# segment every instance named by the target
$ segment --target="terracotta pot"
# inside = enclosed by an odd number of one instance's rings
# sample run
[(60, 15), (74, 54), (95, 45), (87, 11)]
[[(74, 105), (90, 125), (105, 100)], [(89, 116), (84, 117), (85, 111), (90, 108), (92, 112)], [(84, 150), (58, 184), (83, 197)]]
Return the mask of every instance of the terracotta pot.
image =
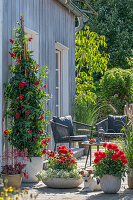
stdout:
[(121, 186), (121, 179), (115, 176), (109, 175), (103, 175), (103, 176), (100, 180), (100, 182), (101, 188), (104, 193), (117, 193), (119, 190)]
[(128, 187), (131, 189), (133, 189), (133, 168), (129, 168), (128, 171), (129, 171), (128, 174)]
[[(10, 175), (2, 174), (3, 182), (5, 187), (10, 187), (11, 186), (16, 188), (20, 188), (21, 187), (22, 177), (23, 174), (22, 173), (20, 174)], [(6, 182), (5, 184), (5, 180), (8, 180), (7, 184)]]
[(74, 178), (66, 178), (68, 179), (62, 178), (56, 178), (50, 179), (50, 178), (46, 180), (42, 179), (42, 182), (46, 185), (51, 188), (70, 188), (68, 189), (73, 188), (75, 188), (79, 186), (83, 181), (83, 180), (82, 178), (78, 179)]
[(33, 157), (32, 156), (31, 161), (25, 161), (26, 167), (23, 169), (27, 171), (29, 175), (28, 179), (25, 179), (23, 176), (23, 182), (29, 182), (27, 183), (32, 182), (38, 182), (38, 180), (36, 176), (35, 175), (43, 169), (43, 161), (42, 157)]

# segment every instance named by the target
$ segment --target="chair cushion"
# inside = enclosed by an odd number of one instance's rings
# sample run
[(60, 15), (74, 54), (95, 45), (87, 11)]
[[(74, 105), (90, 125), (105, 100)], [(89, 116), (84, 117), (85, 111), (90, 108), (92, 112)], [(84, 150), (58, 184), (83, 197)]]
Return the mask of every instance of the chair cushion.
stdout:
[(70, 140), (73, 141), (83, 141), (87, 139), (89, 137), (86, 135), (77, 135), (73, 136), (70, 136)]
[(128, 121), (128, 117), (125, 115), (121, 116), (117, 116), (109, 115), (108, 118), (108, 133), (120, 133), (122, 128), (126, 125)]
[(54, 122), (62, 124), (68, 126), (70, 134), (70, 136), (74, 136), (73, 129), (72, 118), (70, 115), (68, 116), (58, 118), (60, 117), (55, 117), (54, 115), (53, 120)]

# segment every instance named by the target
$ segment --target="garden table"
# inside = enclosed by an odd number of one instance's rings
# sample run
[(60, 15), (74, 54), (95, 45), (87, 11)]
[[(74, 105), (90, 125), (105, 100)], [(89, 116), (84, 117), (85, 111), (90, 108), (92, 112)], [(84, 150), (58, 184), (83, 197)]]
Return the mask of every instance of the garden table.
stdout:
[(92, 157), (91, 152), (91, 147), (96, 146), (97, 147), (97, 151), (99, 151), (99, 146), (103, 146), (103, 142), (99, 144), (95, 143), (91, 143), (87, 142), (89, 143), (80, 143), (86, 147), (88, 147), (87, 158), (86, 157), (85, 168), (86, 170), (86, 167), (89, 155), (90, 155), (90, 167), (91, 165), (91, 155)]

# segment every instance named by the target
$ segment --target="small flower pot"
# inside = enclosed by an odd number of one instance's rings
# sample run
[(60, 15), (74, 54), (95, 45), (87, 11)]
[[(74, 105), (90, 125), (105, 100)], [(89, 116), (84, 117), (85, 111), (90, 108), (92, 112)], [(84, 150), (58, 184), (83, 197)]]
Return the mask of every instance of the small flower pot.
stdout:
[(10, 187), (20, 188), (21, 187), (22, 177), (23, 174), (22, 173), (20, 174), (10, 175), (2, 174), (3, 182), (5, 187), (9, 187), (12, 186)]
[(42, 179), (42, 182), (46, 185), (51, 188), (68, 188), (66, 189), (70, 188), (69, 189), (78, 187), (83, 181), (83, 180), (81, 177), (80, 179), (74, 178), (65, 178), (67, 179), (63, 178), (54, 178), (50, 179), (50, 178), (46, 180)]
[(104, 193), (109, 193), (111, 194), (116, 193), (120, 190), (121, 184), (121, 179), (115, 176), (109, 175), (103, 175), (103, 176), (100, 180), (100, 182), (101, 188)]

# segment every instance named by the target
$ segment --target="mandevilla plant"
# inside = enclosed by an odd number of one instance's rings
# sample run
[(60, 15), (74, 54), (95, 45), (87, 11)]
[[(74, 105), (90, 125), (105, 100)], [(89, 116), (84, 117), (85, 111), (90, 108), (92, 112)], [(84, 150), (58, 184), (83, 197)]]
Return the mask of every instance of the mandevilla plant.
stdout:
[(46, 88), (47, 86), (44, 80), (47, 78), (48, 68), (46, 67), (42, 67), (40, 72), (38, 69), (40, 65), (32, 58), (32, 51), (27, 50), (27, 43), (32, 41), (33, 38), (25, 38), (26, 33), (24, 31), (24, 26), (21, 18), (21, 28), (19, 22), (17, 22), (18, 28), (14, 27), (14, 32), (17, 36), (13, 39), (9, 39), (12, 44), (11, 52), (8, 52), (14, 60), (15, 64), (14, 66), (10, 65), (10, 77), (8, 83), (5, 87), (5, 99), (8, 106), (5, 114), (10, 120), (10, 129), (5, 130), (4, 132), (9, 141), (11, 145), (15, 147), (21, 151), (27, 148), (28, 152), (28, 157), (37, 156), (41, 156), (45, 145), (45, 152), (47, 144), (50, 140), (46, 133), (46, 128), (48, 124), (48, 121), (46, 121), (46, 116), (48, 116), (49, 112), (44, 105), (46, 105), (47, 101), (52, 97), (46, 93)]
[(125, 164), (127, 163), (126, 155), (123, 151), (119, 150), (118, 146), (115, 144), (111, 143), (107, 144), (108, 143), (103, 143), (103, 147), (106, 148), (105, 151), (106, 152), (99, 151), (95, 152), (94, 167), (94, 172), (95, 176), (99, 176), (101, 179), (103, 175), (109, 175), (116, 176), (120, 178), (124, 178), (122, 177), (125, 176), (126, 168)]

